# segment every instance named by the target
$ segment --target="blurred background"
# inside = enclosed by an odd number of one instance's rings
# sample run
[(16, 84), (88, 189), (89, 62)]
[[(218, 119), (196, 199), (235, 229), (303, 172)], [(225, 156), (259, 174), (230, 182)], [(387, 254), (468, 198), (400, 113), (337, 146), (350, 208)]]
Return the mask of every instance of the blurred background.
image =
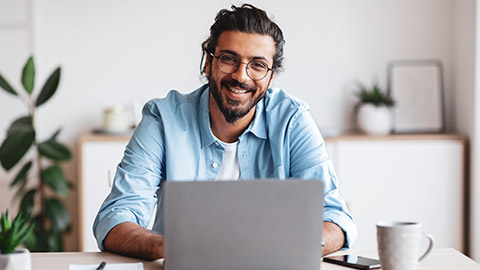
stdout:
[[(38, 109), (36, 122), (39, 127), (37, 137), (46, 138), (61, 126), (59, 138), (73, 150), (74, 158), (63, 166), (67, 177), (73, 184), (77, 183), (77, 142), (79, 137), (101, 127), (105, 109), (118, 105), (134, 108), (136, 122), (142, 105), (151, 98), (164, 97), (171, 88), (187, 94), (206, 82), (200, 77), (201, 44), (208, 36), (210, 27), (218, 10), (243, 2), (218, 0), (199, 1), (109, 0), (0, 0), (0, 73), (17, 89), (21, 89), (20, 77), (22, 68), (29, 56), (34, 54), (36, 69), (36, 87), (41, 86), (56, 66), (62, 66), (62, 75), (58, 91), (48, 103)], [(446, 131), (467, 136), (469, 144), (471, 190), (480, 196), (480, 177), (474, 164), (479, 150), (476, 142), (480, 120), (475, 110), (480, 104), (476, 89), (477, 69), (477, 4), (475, 0), (308, 0), (289, 1), (255, 0), (249, 2), (266, 10), (282, 28), (286, 40), (285, 51), (285, 71), (277, 76), (274, 85), (308, 102), (313, 116), (323, 133), (347, 133), (355, 130), (353, 111), (355, 101), (356, 82), (367, 84), (377, 82), (382, 89), (387, 89), (387, 63), (396, 60), (413, 60), (434, 59), (442, 62), (444, 71)], [(3, 90), (0, 94), (0, 140), (4, 139), (10, 122), (25, 113), (25, 105)], [(65, 201), (72, 216), (73, 229), (66, 237), (65, 246), (66, 251), (78, 250), (77, 193), (75, 189)], [(11, 203), (12, 192), (8, 186), (13, 174), (2, 169), (0, 173), (0, 209), (16, 209), (16, 205)], [(480, 228), (480, 218), (478, 214), (471, 217), (473, 254), (480, 259), (480, 232), (474, 228)], [(471, 213), (480, 211), (480, 200), (472, 196)]]

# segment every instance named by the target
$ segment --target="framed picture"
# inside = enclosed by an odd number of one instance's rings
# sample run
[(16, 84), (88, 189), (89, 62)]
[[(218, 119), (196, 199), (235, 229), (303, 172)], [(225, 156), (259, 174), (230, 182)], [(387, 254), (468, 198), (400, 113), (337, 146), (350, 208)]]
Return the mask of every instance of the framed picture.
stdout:
[(443, 70), (441, 62), (436, 60), (420, 60), (416, 61), (395, 61), (390, 63), (388, 69), (388, 92), (395, 102), (393, 109), (393, 133), (399, 133), (443, 132), (445, 128), (444, 105), (443, 80)]

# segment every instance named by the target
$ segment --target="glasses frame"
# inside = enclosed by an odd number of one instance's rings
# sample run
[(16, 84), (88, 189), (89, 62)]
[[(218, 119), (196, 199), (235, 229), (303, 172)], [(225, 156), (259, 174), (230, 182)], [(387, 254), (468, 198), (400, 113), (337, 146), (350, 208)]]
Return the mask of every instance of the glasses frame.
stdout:
[(239, 60), (237, 65), (236, 66), (235, 70), (229, 73), (224, 71), (220, 66), (220, 63), (219, 58), (226, 54), (231, 55), (230, 53), (223, 53), (218, 56), (217, 56), (210, 52), (207, 52), (209, 55), (217, 59), (217, 66), (219, 69), (221, 71), (226, 74), (232, 74), (238, 71), (238, 69), (240, 66), (240, 64), (245, 64), (245, 68), (247, 76), (251, 79), (255, 81), (259, 81), (264, 79), (267, 76), (268, 72), (274, 70), (275, 68), (273, 65), (272, 68), (269, 68), (267, 64), (267, 70), (263, 76), (262, 78), (256, 79), (252, 78), (248, 71), (250, 63), (251, 63), (257, 60), (252, 60), (248, 62), (243, 62), (237, 57), (233, 55), (235, 57)]

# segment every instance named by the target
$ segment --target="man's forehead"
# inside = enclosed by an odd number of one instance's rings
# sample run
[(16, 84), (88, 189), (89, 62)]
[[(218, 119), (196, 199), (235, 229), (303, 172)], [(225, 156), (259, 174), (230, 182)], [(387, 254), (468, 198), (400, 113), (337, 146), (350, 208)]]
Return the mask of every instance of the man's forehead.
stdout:
[(265, 58), (268, 60), (272, 60), (276, 50), (275, 45), (274, 39), (270, 35), (254, 33), (246, 33), (238, 31), (224, 31), (219, 37), (216, 49), (216, 52), (225, 51), (235, 52), (238, 56), (249, 58)]

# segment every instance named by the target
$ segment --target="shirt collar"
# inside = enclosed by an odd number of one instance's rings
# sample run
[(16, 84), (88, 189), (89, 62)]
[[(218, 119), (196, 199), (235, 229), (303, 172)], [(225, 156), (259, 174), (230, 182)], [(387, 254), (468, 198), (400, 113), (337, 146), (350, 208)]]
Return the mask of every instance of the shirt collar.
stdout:
[[(206, 147), (217, 141), (213, 134), (211, 130), (210, 124), (209, 107), (210, 89), (206, 83), (202, 88), (203, 92), (200, 97), (199, 110), (199, 118), (200, 132), (202, 144), (202, 147)], [(265, 96), (256, 106), (256, 110), (255, 115), (253, 120), (244, 132), (240, 137), (240, 138), (249, 132), (262, 139), (267, 139), (266, 125), (265, 106)]]

